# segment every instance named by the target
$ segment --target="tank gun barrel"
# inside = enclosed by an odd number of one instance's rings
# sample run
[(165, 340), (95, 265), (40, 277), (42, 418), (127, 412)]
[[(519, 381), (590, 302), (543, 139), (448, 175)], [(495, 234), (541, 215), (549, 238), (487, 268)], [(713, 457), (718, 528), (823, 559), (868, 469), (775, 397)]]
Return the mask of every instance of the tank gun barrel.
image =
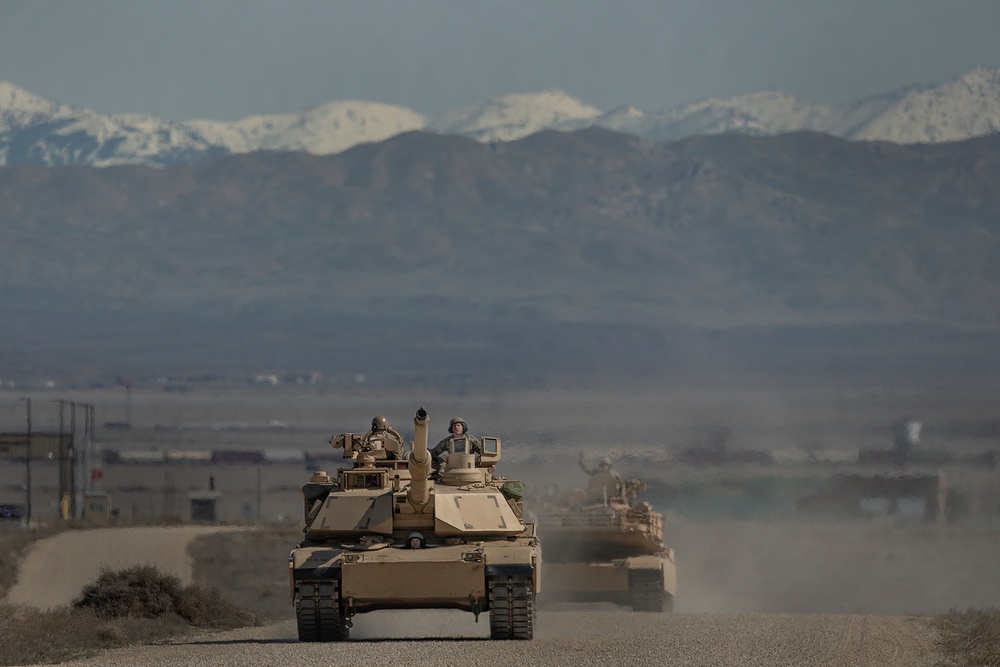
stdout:
[(414, 420), (415, 434), (412, 450), (408, 456), (408, 466), (411, 473), (411, 482), (407, 497), (407, 501), (419, 512), (429, 501), (429, 493), (427, 481), (431, 471), (431, 457), (428, 450), (428, 431), (429, 417), (427, 411), (422, 407), (417, 410)]

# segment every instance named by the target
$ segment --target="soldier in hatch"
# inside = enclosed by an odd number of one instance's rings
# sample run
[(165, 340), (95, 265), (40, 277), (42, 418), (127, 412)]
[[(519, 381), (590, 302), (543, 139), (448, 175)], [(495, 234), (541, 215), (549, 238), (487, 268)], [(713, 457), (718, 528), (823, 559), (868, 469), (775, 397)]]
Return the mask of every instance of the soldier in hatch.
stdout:
[(402, 458), (403, 448), (403, 438), (388, 422), (384, 416), (375, 416), (372, 421), (371, 429), (364, 437), (362, 443), (363, 447), (367, 445), (373, 449), (376, 458), (398, 459)]
[(441, 440), (431, 451), (434, 469), (437, 469), (444, 460), (444, 456), (449, 453), (463, 453), (481, 455), (482, 451), (480, 440), (468, 433), (467, 424), (462, 418), (456, 418), (451, 419), (448, 430), (450, 435)]
[(611, 469), (611, 459), (607, 457), (603, 458), (596, 469), (588, 468), (585, 463), (585, 454), (581, 451), (579, 455), (579, 463), (581, 467), (590, 477), (588, 488), (589, 495), (592, 500), (604, 502), (611, 498), (624, 496), (624, 483), (622, 477), (616, 472)]

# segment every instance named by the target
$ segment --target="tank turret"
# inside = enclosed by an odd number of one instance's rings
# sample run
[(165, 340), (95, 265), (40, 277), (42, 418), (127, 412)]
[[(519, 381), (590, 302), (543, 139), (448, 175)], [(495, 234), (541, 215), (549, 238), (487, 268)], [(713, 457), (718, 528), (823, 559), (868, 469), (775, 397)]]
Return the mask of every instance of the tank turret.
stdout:
[(541, 554), (533, 523), (523, 521), (522, 484), (493, 474), (502, 454), (500, 438), (482, 437), (482, 453), (475, 455), (453, 444), (440, 471), (434, 471), (428, 444), (430, 417), (422, 407), (414, 416), (414, 437), (408, 451), (383, 457), (377, 439), (346, 432), (330, 439), (331, 446), (342, 449), (350, 464), (333, 475), (317, 470), (303, 488), (305, 537), (289, 556), (290, 593), (296, 609), (299, 637), (303, 641), (333, 641), (347, 639), (354, 615), (379, 609), (454, 608), (472, 612), (477, 620), (481, 612), (489, 612), (491, 638), (532, 639), (534, 600), (538, 591)]

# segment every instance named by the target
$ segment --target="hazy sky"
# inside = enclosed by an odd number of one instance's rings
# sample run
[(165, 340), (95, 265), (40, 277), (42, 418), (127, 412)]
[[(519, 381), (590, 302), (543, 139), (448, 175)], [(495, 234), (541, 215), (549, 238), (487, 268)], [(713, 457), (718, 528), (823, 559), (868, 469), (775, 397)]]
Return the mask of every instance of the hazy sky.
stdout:
[(977, 66), (1000, 67), (1000, 0), (492, 0), (183, 0), (0, 0), (0, 78), (50, 99), (107, 113), (146, 112), (176, 120), (199, 118), (234, 119), (253, 114), (300, 111), (331, 100), (359, 99), (400, 105), (431, 114), (501, 94), (558, 88), (605, 111), (626, 103), (651, 112), (713, 96), (721, 97), (768, 88), (782, 89), (808, 102), (843, 103), (913, 84), (943, 82)]

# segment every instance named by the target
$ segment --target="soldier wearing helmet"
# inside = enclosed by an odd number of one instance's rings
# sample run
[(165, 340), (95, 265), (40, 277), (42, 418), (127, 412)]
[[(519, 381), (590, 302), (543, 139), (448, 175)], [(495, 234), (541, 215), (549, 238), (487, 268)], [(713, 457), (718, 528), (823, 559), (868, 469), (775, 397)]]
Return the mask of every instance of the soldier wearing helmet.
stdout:
[(585, 454), (581, 451), (579, 455), (579, 463), (581, 467), (590, 477), (588, 488), (590, 499), (607, 503), (609, 498), (621, 498), (624, 493), (624, 482), (622, 478), (617, 472), (612, 470), (612, 463), (610, 458), (606, 457), (602, 458), (597, 469), (590, 469), (585, 463)]
[(449, 435), (440, 441), (431, 451), (434, 469), (438, 468), (444, 459), (444, 455), (450, 453), (463, 453), (481, 455), (482, 451), (480, 440), (469, 434), (466, 422), (462, 418), (454, 417), (449, 424)]
[(403, 445), (402, 436), (392, 427), (384, 416), (379, 415), (372, 418), (371, 429), (363, 438), (363, 444), (372, 450), (376, 458), (402, 459)]

